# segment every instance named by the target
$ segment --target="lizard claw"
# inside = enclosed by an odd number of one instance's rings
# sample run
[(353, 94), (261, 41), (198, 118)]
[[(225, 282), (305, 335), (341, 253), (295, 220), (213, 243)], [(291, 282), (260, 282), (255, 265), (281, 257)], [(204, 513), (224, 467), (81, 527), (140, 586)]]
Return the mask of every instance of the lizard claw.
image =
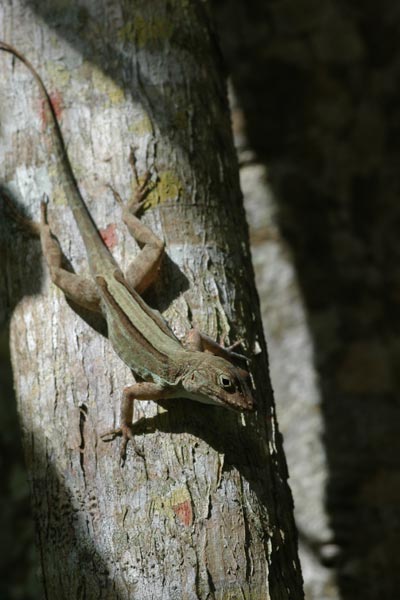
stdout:
[(232, 351), (229, 346), (229, 348), (225, 348), (228, 354), (231, 359), (242, 360), (248, 362), (249, 362), (249, 358), (245, 355), (238, 353)]
[(119, 203), (122, 207), (124, 204), (120, 195), (116, 189), (110, 184), (106, 184), (106, 186), (110, 189), (113, 194), (114, 198), (117, 201), (118, 205)]
[[(146, 202), (145, 198), (137, 202), (137, 192), (134, 196), (133, 200), (129, 203), (125, 204), (120, 195), (118, 191), (110, 184), (106, 184), (112, 193), (117, 203), (121, 206), (123, 214), (127, 212), (136, 215), (136, 214)], [(142, 185), (139, 189), (141, 190)]]
[[(128, 205), (124, 207), (124, 211), (125, 210), (131, 214), (136, 216), (137, 214), (146, 202), (146, 198), (140, 199), (142, 200), (137, 201), (137, 195), (141, 195), (139, 194), (135, 194), (135, 196), (134, 201), (131, 201)], [(147, 196), (147, 193), (149, 193), (148, 191), (145, 195)]]
[(135, 453), (139, 456), (144, 459), (144, 454), (138, 447), (133, 434), (131, 426), (123, 424), (119, 428), (103, 433), (100, 437), (105, 442), (109, 442), (114, 441), (116, 437), (122, 436), (122, 440), (120, 450), (120, 456), (121, 466), (124, 466), (126, 460), (127, 446), (130, 440), (132, 445)]
[(122, 425), (121, 427), (122, 441), (120, 449), (120, 454), (121, 466), (124, 466), (126, 459), (126, 454), (128, 442), (131, 441), (132, 446), (135, 453), (143, 459), (144, 459), (144, 455), (142, 451), (138, 447), (133, 434), (131, 426), (127, 425)]
[(123, 201), (120, 194), (118, 192), (111, 184), (107, 184), (107, 186), (111, 191), (114, 197), (114, 198), (121, 207), (123, 212), (127, 212), (133, 215), (137, 214), (146, 202), (148, 194), (155, 188), (157, 182), (153, 182), (150, 186), (149, 184), (151, 173), (147, 171), (142, 182), (139, 184), (137, 181), (137, 186), (134, 193), (132, 198), (129, 202), (125, 203)]
[(126, 216), (127, 213), (136, 216), (145, 203), (148, 195), (156, 186), (156, 182), (150, 183), (151, 175), (151, 171), (146, 171), (142, 179), (140, 180), (137, 170), (136, 163), (135, 148), (131, 146), (129, 160), (131, 168), (132, 169), (135, 181), (135, 189), (133, 194), (131, 200), (126, 203), (124, 203), (120, 195), (111, 184), (106, 184), (113, 194), (114, 198), (121, 207)]
[(156, 182), (150, 183), (151, 174), (150, 171), (147, 171), (144, 176), (143, 180), (140, 184), (138, 183), (135, 191), (131, 200), (127, 203), (126, 208), (131, 214), (136, 215), (145, 203), (149, 194), (156, 186)]
[(243, 344), (243, 339), (239, 340), (227, 347), (225, 349), (231, 358), (236, 359), (243, 360), (247, 362), (249, 361), (248, 357), (242, 354), (233, 351), (239, 346)]
[(49, 203), (49, 199), (47, 195), (43, 194), (40, 207), (41, 207), (41, 224), (46, 225), (48, 225), (47, 212), (47, 207)]
[[(116, 429), (105, 432), (99, 436), (105, 442), (110, 442), (115, 440), (115, 438), (122, 435), (122, 431), (121, 427)], [(111, 439), (103, 439), (106, 438), (108, 437)]]
[(242, 339), (240, 339), (238, 340), (229, 346), (225, 348), (227, 349), (225, 350), (231, 351), (238, 347), (238, 346), (242, 345), (242, 344), (244, 340)]
[(131, 214), (136, 215), (145, 202), (148, 195), (154, 188), (157, 183), (149, 184), (151, 177), (151, 173), (149, 170), (145, 172), (143, 179), (140, 181), (136, 165), (136, 161), (135, 148), (131, 145), (130, 150), (129, 162), (135, 178), (136, 184), (136, 189), (131, 200), (127, 205), (127, 208)]

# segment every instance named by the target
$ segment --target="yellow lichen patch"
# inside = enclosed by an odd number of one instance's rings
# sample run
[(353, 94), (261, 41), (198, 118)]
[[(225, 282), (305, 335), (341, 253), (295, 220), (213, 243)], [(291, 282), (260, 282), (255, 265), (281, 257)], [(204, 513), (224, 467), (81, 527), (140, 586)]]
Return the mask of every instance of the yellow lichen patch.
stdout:
[(124, 42), (131, 41), (131, 42), (135, 41), (138, 47), (142, 48), (151, 44), (159, 43), (170, 37), (173, 30), (173, 22), (166, 19), (155, 19), (151, 21), (143, 19), (140, 15), (133, 19), (126, 22), (124, 26), (119, 29), (118, 34), (119, 39)]
[(67, 69), (66, 69), (60, 64), (56, 62), (52, 61), (48, 61), (46, 64), (46, 70), (50, 77), (54, 85), (58, 88), (62, 88), (68, 85), (70, 81), (71, 76)]
[(183, 191), (183, 185), (181, 181), (172, 170), (169, 170), (158, 172), (158, 178), (157, 183), (149, 193), (146, 200), (145, 208), (157, 205), (172, 199), (178, 198)]
[(153, 129), (151, 121), (147, 114), (142, 119), (132, 122), (129, 127), (129, 132), (133, 133), (136, 136), (142, 136), (147, 134), (152, 133)]
[(167, 518), (173, 520), (176, 516), (184, 525), (188, 526), (192, 523), (193, 519), (191, 496), (186, 486), (182, 486), (175, 489), (165, 496), (154, 497), (151, 503), (152, 505), (152, 510), (155, 512), (163, 513)]
[(171, 504), (171, 506), (175, 506), (179, 504), (183, 503), (188, 500), (191, 501), (191, 498), (188, 490), (186, 486), (182, 486), (173, 490), (172, 491), (169, 499)]
[(124, 93), (120, 86), (119, 86), (99, 68), (94, 67), (92, 73), (92, 80), (94, 88), (98, 91), (108, 96), (110, 100), (111, 104), (117, 104), (121, 103), (124, 99)]

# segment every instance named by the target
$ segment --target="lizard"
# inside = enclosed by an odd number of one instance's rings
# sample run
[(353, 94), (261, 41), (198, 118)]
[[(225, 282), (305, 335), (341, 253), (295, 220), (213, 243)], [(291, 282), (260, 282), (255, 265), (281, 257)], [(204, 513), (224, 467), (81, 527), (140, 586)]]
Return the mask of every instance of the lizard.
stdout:
[[(149, 307), (141, 296), (156, 280), (165, 249), (165, 243), (137, 217), (149, 191), (150, 172), (146, 173), (141, 184), (138, 177), (134, 152), (131, 147), (130, 161), (136, 180), (136, 189), (130, 201), (124, 203), (117, 191), (109, 186), (121, 208), (123, 221), (141, 249), (123, 274), (102, 239), (83, 198), (71, 166), (58, 119), (43, 80), (28, 59), (11, 45), (0, 40), (0, 49), (9, 53), (25, 65), (38, 85), (51, 146), (61, 171), (62, 183), (68, 203), (85, 246), (89, 266), (90, 278), (64, 269), (62, 261), (63, 255), (57, 239), (53, 236), (47, 217), (47, 203), (42, 199), (40, 223), (26, 219), (31, 232), (40, 237), (42, 250), (48, 266), (51, 280), (70, 300), (85, 308), (102, 314), (107, 323), (108, 337), (114, 350), (140, 381), (123, 389), (122, 395), (119, 426), (101, 435), (103, 439), (121, 436), (120, 457), (125, 462), (127, 445), (131, 439), (137, 453), (132, 424), (134, 402), (144, 400), (162, 401), (177, 398), (184, 398), (241, 412), (252, 412), (257, 408), (249, 380), (249, 373), (234, 362), (243, 356), (233, 351), (240, 342), (225, 348), (195, 327), (188, 332), (185, 341), (181, 343), (158, 312)], [(3, 191), (3, 197), (7, 205), (13, 204)]]

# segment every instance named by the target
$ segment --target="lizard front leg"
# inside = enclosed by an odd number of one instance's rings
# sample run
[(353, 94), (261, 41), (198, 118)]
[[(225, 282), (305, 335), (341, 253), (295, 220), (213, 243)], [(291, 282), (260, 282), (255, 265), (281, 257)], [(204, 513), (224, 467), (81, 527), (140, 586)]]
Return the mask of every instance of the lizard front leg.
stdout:
[(120, 455), (122, 464), (125, 462), (127, 445), (130, 439), (134, 445), (135, 450), (140, 456), (141, 453), (136, 446), (132, 429), (133, 408), (135, 400), (160, 400), (166, 397), (166, 392), (165, 388), (157, 384), (149, 382), (140, 382), (128, 387), (123, 390), (123, 395), (121, 405), (120, 422), (120, 426), (116, 429), (107, 432), (101, 435), (102, 438), (110, 437), (110, 440), (103, 441), (112, 441), (117, 436), (122, 436), (122, 442), (120, 450)]
[(122, 208), (122, 218), (132, 236), (140, 246), (141, 251), (129, 265), (126, 271), (125, 276), (128, 283), (132, 287), (141, 295), (157, 278), (165, 247), (163, 240), (159, 239), (137, 216), (137, 214), (145, 202), (148, 194), (152, 188), (149, 182), (150, 178), (150, 172), (146, 173), (142, 182), (140, 183), (136, 168), (136, 162), (133, 149), (131, 149), (130, 156), (130, 164), (133, 171), (136, 182), (136, 187), (131, 200), (125, 204), (118, 193), (113, 187), (109, 186), (115, 198)]

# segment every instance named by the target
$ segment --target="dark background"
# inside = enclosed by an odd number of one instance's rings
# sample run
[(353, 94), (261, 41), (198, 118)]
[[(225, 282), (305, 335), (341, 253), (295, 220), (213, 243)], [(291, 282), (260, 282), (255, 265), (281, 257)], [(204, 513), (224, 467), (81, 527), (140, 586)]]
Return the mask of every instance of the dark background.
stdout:
[(256, 160), (266, 165), (269, 184), (277, 200), (279, 232), (290, 247), (304, 300), (319, 381), (328, 467), (328, 480), (325, 503), (335, 542), (339, 550), (329, 566), (336, 570), (340, 596), (345, 599), (393, 599), (399, 596), (400, 582), (399, 534), (400, 526), (400, 438), (399, 434), (400, 290), (400, 208), (399, 139), (400, 5), (394, 1), (278, 1), (260, 2), (253, 0), (245, 3), (216, 1), (222, 46), (239, 105), (243, 112), (247, 138)]

